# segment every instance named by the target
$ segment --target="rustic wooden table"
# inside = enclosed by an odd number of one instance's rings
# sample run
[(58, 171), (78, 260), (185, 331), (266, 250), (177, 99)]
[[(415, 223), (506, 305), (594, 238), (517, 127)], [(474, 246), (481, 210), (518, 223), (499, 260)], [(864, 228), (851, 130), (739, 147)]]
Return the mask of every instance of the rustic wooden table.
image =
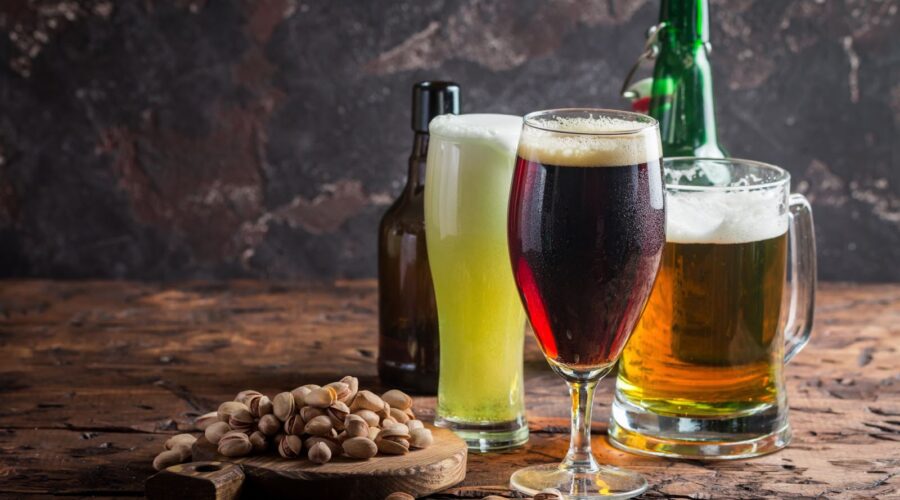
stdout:
[[(376, 293), (374, 282), (342, 282), (329, 286), (279, 285), (255, 282), (187, 283), (171, 286), (115, 282), (0, 281), (0, 496), (17, 497), (53, 494), (73, 496), (141, 496), (152, 458), (170, 433), (191, 429), (191, 419), (247, 387), (270, 393), (310, 382), (327, 382), (347, 373), (360, 376), (363, 385), (375, 385)], [(609, 379), (599, 389), (594, 417), (594, 444), (599, 460), (640, 471), (652, 482), (647, 498), (707, 498), (812, 497), (845, 498), (900, 497), (900, 285), (822, 285), (812, 342), (787, 369), (794, 442), (784, 451), (757, 459), (723, 463), (683, 462), (637, 457), (612, 449), (604, 439), (612, 388)], [(490, 494), (513, 496), (506, 486), (511, 471), (524, 465), (558, 460), (566, 449), (568, 401), (563, 383), (550, 372), (530, 338), (526, 356), (528, 415), (533, 437), (526, 448), (510, 453), (470, 456), (467, 480), (439, 496), (477, 498)], [(433, 410), (434, 398), (417, 398), (416, 405), (426, 416)]]

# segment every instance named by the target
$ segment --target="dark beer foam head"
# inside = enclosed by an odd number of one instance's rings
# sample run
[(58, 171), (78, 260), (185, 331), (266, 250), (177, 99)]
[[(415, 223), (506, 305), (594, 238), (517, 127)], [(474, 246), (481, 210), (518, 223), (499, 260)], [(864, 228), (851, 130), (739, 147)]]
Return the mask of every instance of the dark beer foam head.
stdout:
[(662, 147), (654, 123), (602, 115), (594, 117), (574, 117), (528, 118), (519, 143), (518, 155), (524, 159), (548, 165), (582, 167), (611, 167), (640, 164), (659, 160), (662, 155)]

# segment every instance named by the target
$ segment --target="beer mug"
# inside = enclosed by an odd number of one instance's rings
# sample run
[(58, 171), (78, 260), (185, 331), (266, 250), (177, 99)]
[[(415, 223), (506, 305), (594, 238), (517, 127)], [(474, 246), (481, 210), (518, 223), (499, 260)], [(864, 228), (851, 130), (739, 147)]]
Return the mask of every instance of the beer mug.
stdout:
[(659, 273), (646, 308), (620, 360), (609, 434), (612, 444), (627, 451), (650, 455), (696, 459), (738, 459), (770, 453), (787, 445), (791, 437), (783, 366), (806, 344), (813, 324), (816, 262), (812, 213), (807, 199), (799, 194), (789, 194), (790, 174), (781, 168), (763, 163), (736, 159), (672, 158), (664, 160), (667, 189), (666, 243)]

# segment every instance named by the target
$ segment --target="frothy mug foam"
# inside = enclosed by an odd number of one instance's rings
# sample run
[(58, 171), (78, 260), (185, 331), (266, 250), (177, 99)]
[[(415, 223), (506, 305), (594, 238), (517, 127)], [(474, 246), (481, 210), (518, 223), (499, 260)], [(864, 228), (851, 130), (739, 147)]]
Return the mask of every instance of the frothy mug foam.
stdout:
[(778, 189), (727, 191), (686, 190), (682, 191), (670, 189), (667, 195), (667, 226), (666, 237), (668, 242), (687, 243), (737, 244), (770, 239), (784, 234), (788, 229), (788, 218), (785, 211), (784, 190)]

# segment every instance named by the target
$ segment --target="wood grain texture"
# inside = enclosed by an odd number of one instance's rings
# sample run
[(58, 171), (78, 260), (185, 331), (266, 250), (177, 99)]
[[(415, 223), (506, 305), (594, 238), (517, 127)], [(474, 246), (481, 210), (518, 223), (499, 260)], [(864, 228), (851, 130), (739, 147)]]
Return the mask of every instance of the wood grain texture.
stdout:
[[(0, 438), (0, 497), (58, 494), (74, 496), (143, 496), (145, 479), (154, 473), (150, 463), (170, 434), (191, 429), (191, 419), (249, 387), (271, 394), (304, 382), (325, 383), (348, 373), (360, 376), (362, 386), (380, 389), (375, 375), (376, 293), (373, 281), (300, 286), (241, 281), (225, 283), (191, 282), (171, 286), (116, 282), (0, 281)], [(594, 415), (594, 447), (599, 460), (644, 472), (652, 484), (647, 498), (892, 498), (900, 493), (900, 285), (825, 284), (819, 289), (816, 327), (809, 345), (786, 369), (794, 442), (784, 451), (756, 459), (725, 463), (681, 462), (633, 456), (611, 448), (604, 438), (613, 381), (605, 380), (598, 391)], [(532, 437), (527, 447), (516, 452), (469, 455), (466, 481), (439, 494), (434, 498), (479, 498), (488, 494), (512, 495), (506, 486), (510, 473), (523, 465), (559, 461), (567, 446), (568, 403), (564, 385), (547, 367), (529, 336), (526, 349), (526, 400)], [(433, 414), (434, 397), (416, 397), (415, 410), (426, 418)]]
[(400, 491), (423, 497), (446, 489), (462, 481), (465, 477), (467, 452), (465, 443), (448, 430), (431, 427), (435, 442), (426, 449), (414, 450), (404, 456), (380, 456), (364, 461), (340, 457), (320, 466), (305, 459), (295, 460), (286, 460), (272, 454), (234, 458), (228, 458), (218, 455), (214, 446), (201, 437), (194, 446), (194, 460), (219, 460), (241, 465), (250, 482), (253, 496), (276, 498), (289, 497), (301, 499), (334, 498), (346, 498), (380, 500), (391, 493)]

